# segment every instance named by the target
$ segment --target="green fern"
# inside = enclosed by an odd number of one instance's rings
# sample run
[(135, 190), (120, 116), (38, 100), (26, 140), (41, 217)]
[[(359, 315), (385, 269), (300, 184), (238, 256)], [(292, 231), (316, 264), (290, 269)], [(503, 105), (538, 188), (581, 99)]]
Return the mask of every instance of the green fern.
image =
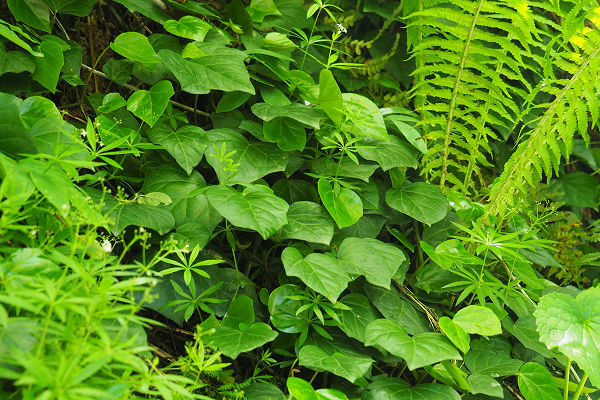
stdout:
[(558, 52), (554, 53), (552, 61), (552, 79), (547, 79), (539, 89), (553, 100), (536, 106), (545, 110), (543, 114), (533, 122), (536, 126), (527, 133), (527, 138), (520, 143), (504, 168), (503, 172), (491, 189), (489, 203), (488, 215), (503, 215), (509, 207), (514, 206), (521, 192), (525, 192), (528, 184), (534, 186), (545, 176), (548, 180), (558, 170), (562, 155), (568, 158), (572, 151), (574, 135), (578, 132), (589, 145), (589, 123), (593, 127), (598, 119), (599, 113), (598, 97), (600, 92), (600, 33), (597, 29), (600, 19), (598, 7), (584, 23), (576, 24), (576, 15), (567, 15), (562, 31), (562, 37), (566, 39)]
[(423, 172), (429, 180), (437, 182), (443, 188), (448, 184), (454, 185), (464, 192), (469, 192), (473, 186), (472, 175), (479, 173), (480, 166), (492, 166), (485, 156), (491, 154), (488, 138), (498, 139), (497, 130), (511, 128), (520, 112), (518, 105), (532, 88), (520, 71), (525, 67), (524, 57), (530, 54), (533, 26), (530, 15), (515, 2), (496, 0), (462, 0), (456, 1), (422, 0), (418, 11), (409, 16), (413, 22), (408, 29), (418, 29), (416, 36), (420, 38), (414, 49), (418, 67), (413, 74), (418, 78), (412, 93), (419, 99), (416, 103), (421, 109), (422, 125), (430, 142), (431, 150), (426, 157)]

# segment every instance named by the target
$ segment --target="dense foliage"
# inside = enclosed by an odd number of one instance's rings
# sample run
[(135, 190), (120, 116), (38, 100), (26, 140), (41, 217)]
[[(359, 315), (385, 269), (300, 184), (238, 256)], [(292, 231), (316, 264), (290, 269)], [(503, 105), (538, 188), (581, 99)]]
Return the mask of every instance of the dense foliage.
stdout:
[(597, 146), (600, 84), (600, 9), (596, 0), (328, 0), (232, 0), (225, 2), (194, 0), (9, 0), (0, 4), (0, 396), (5, 399), (359, 399), (596, 399), (600, 385), (600, 227), (597, 223), (599, 152)]

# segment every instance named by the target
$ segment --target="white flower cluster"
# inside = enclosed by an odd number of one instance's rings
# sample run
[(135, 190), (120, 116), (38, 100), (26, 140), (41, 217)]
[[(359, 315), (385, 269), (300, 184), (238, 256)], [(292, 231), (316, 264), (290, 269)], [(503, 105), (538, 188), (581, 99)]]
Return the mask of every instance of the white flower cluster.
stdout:
[(340, 23), (337, 23), (338, 33), (347, 33), (347, 29)]

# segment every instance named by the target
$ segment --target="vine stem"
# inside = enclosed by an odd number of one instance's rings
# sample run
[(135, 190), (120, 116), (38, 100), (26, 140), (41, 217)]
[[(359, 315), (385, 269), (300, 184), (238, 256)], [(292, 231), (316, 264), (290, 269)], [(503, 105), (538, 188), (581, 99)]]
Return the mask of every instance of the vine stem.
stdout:
[[(583, 389), (588, 377), (588, 375), (586, 372), (581, 379), (577, 388), (574, 394), (573, 395), (572, 400), (578, 400), (583, 390)], [(568, 386), (567, 387), (567, 393), (568, 391)], [(567, 384), (568, 385), (568, 381)]]
[(300, 70), (302, 71), (311, 42), (318, 19), (323, 8), (319, 8), (318, 12), (312, 27), (311, 32), (308, 39), (307, 46), (304, 52), (303, 58), (300, 66)]

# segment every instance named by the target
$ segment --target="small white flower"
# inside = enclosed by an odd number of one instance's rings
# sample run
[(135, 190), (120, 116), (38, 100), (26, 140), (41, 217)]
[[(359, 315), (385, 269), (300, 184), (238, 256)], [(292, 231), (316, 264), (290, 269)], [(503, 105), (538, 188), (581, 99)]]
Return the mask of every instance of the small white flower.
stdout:
[(83, 138), (84, 136), (84, 139), (87, 135), (87, 131), (85, 129), (81, 129), (80, 133)]
[(452, 201), (450, 201), (449, 204), (450, 206), (454, 206), (456, 204)]
[(304, 104), (307, 106), (310, 106), (311, 104), (308, 100), (304, 100)]
[(112, 245), (109, 241), (105, 239), (102, 243), (101, 246), (102, 248), (105, 252), (110, 253), (112, 250)]
[(338, 33), (347, 33), (347, 29), (340, 23), (337, 23)]
[(544, 79), (541, 84), (541, 88), (545, 87), (546, 85), (545, 79)]
[(190, 248), (189, 244), (186, 244), (184, 248), (182, 250), (183, 253), (188, 253), (190, 252)]
[(145, 231), (144, 227), (140, 227), (139, 230), (140, 233), (144, 233)]
[(34, 229), (30, 231), (30, 236), (32, 237), (36, 237), (37, 233), (37, 230)]

